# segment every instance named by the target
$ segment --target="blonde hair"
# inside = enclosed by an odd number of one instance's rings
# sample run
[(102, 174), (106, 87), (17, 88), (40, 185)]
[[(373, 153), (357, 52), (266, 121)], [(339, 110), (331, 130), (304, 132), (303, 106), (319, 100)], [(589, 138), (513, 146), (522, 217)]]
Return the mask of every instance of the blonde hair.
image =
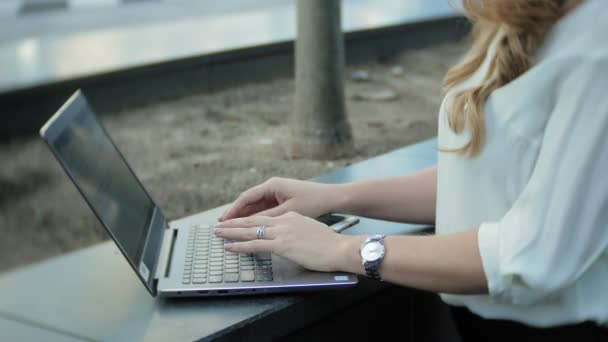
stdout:
[(481, 66), (486, 57), (489, 47), (501, 27), (504, 33), (497, 44), (496, 52), (491, 61), (487, 73), (480, 85), (456, 93), (448, 109), (448, 125), (456, 133), (461, 133), (466, 127), (469, 131), (471, 140), (465, 145), (456, 149), (443, 149), (443, 151), (456, 152), (472, 158), (480, 153), (485, 137), (485, 123), (483, 109), (487, 98), (494, 91), (515, 79), (530, 68), (531, 59), (543, 41), (547, 33), (564, 14), (583, 1), (547, 0), (462, 0), (462, 8), (465, 14), (473, 23), (472, 35), (473, 39), (472, 46), (461, 62), (450, 69), (444, 80), (444, 93), (469, 77)]

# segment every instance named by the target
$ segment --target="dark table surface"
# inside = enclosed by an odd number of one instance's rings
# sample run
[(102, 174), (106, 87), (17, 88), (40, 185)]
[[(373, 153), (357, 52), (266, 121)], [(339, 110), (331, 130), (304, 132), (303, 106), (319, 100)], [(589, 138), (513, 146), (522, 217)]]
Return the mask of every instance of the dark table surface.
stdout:
[[(389, 285), (360, 278), (360, 283), (353, 288), (309, 293), (212, 298), (172, 299), (152, 298), (141, 284), (114, 244), (110, 241), (0, 275), (0, 339), (19, 340), (72, 341), (76, 340), (175, 341), (237, 337), (270, 340), (289, 334), (383, 289)], [(412, 173), (436, 164), (436, 140), (432, 139), (399, 149), (316, 178), (318, 182), (340, 183)], [(363, 218), (359, 224), (347, 230), (343, 234), (415, 234), (426, 227)], [(225, 207), (220, 207), (182, 219), (214, 222)]]

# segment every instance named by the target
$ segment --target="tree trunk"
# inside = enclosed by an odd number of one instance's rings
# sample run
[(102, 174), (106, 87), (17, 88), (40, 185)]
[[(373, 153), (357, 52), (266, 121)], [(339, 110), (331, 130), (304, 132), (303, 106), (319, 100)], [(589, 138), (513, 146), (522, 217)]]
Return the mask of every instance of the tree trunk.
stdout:
[(351, 129), (345, 113), (344, 86), (344, 45), (341, 27), (340, 0), (297, 0), (296, 78), (295, 85), (295, 105), (292, 126), (292, 156), (296, 158), (332, 159), (349, 154), (353, 147)]

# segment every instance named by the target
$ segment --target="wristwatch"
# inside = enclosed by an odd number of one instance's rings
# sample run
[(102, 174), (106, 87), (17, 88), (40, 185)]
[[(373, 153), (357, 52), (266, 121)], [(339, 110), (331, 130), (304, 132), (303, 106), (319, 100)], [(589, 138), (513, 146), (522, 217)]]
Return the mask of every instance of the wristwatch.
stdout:
[(385, 235), (373, 235), (366, 239), (361, 246), (360, 251), (359, 251), (366, 274), (367, 277), (377, 280), (381, 280), (379, 273), (379, 268), (381, 263), (384, 258), (386, 251), (384, 243)]

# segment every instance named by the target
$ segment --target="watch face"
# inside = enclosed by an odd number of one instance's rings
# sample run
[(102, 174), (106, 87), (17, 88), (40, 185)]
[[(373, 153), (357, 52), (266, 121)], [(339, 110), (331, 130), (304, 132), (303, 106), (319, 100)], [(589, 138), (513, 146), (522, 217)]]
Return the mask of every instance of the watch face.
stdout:
[(384, 252), (384, 246), (379, 242), (371, 242), (364, 245), (361, 251), (361, 255), (364, 260), (371, 262), (375, 261), (381, 258)]

